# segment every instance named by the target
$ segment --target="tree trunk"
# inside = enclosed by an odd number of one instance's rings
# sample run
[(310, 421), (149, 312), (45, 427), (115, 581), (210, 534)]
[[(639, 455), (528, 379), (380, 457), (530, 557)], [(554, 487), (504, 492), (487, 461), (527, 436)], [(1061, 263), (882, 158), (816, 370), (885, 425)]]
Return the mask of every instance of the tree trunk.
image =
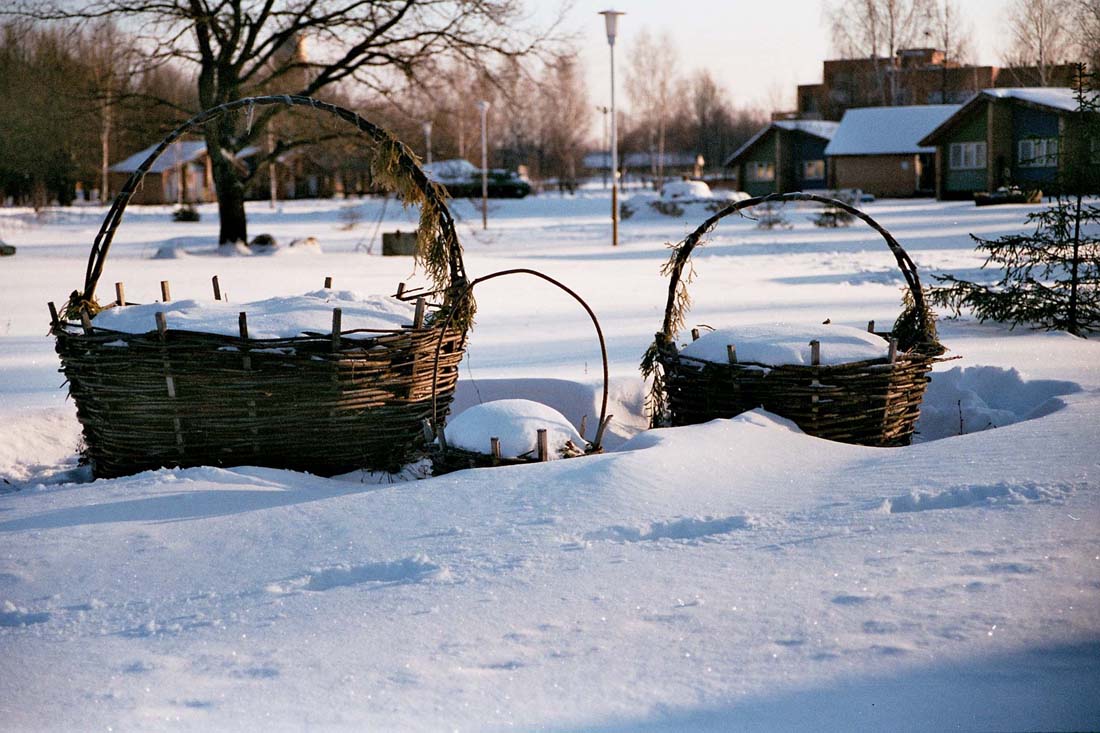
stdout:
[(228, 146), (227, 142), (223, 143), (219, 138), (224, 129), (223, 124), (219, 123), (208, 127), (205, 136), (207, 151), (211, 161), (214, 186), (217, 197), (220, 223), (219, 236), (219, 244), (248, 243), (245, 204), (244, 185), (232, 162), (224, 152)]

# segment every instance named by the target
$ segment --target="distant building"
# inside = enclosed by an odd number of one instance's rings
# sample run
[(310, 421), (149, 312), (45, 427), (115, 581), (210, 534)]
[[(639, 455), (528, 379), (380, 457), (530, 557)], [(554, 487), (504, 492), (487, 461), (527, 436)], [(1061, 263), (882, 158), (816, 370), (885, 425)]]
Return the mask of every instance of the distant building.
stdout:
[[(697, 155), (693, 153), (679, 152), (665, 152), (659, 157), (657, 153), (643, 152), (628, 152), (620, 156), (621, 173), (624, 179), (630, 177), (646, 180), (654, 176), (658, 159), (663, 163), (664, 176), (666, 180), (692, 174), (695, 168)], [(610, 170), (610, 153), (606, 151), (586, 153), (582, 159), (582, 168), (588, 176), (599, 176)]]
[[(963, 103), (981, 89), (1035, 86), (1041, 83), (1037, 67), (1002, 68), (991, 66), (963, 66), (945, 57), (944, 52), (934, 49), (901, 49), (894, 58), (837, 59), (823, 61), (822, 83), (798, 85), (797, 113), (800, 118), (839, 120), (847, 109), (868, 107)], [(1068, 86), (1072, 84), (1075, 69), (1070, 63), (1048, 67), (1048, 86)]]
[[(207, 202), (215, 200), (211, 169), (204, 142), (178, 140), (170, 145), (152, 165), (130, 200), (135, 204), (162, 204)], [(120, 191), (130, 177), (158, 146), (153, 145), (109, 167), (110, 187), (111, 191)]]
[(935, 147), (919, 145), (919, 141), (960, 109), (960, 105), (924, 105), (918, 106), (861, 108), (847, 110), (825, 151), (829, 170), (829, 187), (836, 189), (858, 189), (879, 197), (906, 197), (920, 195), (932, 196), (935, 190)]
[(1016, 186), (1030, 190), (1040, 189), (1048, 193), (1057, 191), (1066, 164), (1096, 165), (1100, 160), (1097, 150), (1076, 150), (1072, 137), (1067, 137), (1067, 120), (1078, 107), (1072, 88), (1033, 87), (1029, 88), (987, 89), (975, 95), (920, 141), (921, 146), (935, 146), (937, 162), (936, 198), (969, 198), (976, 192), (993, 191), (1002, 186)]
[(771, 193), (826, 188), (828, 184), (825, 149), (838, 127), (838, 123), (818, 120), (774, 120), (751, 138), (724, 163), (731, 170), (739, 189), (755, 196)]

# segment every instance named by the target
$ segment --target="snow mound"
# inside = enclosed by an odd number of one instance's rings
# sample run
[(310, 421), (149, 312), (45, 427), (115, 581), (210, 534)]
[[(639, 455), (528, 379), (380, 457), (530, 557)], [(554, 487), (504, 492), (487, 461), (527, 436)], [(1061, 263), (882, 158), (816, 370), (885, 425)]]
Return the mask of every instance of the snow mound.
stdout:
[(661, 192), (661, 198), (665, 200), (706, 199), (712, 198), (713, 194), (709, 186), (704, 181), (688, 180), (665, 182)]
[(975, 506), (993, 506), (1023, 504), (1061, 500), (1074, 492), (1074, 487), (1067, 485), (1044, 486), (1028, 482), (1020, 485), (1001, 483), (990, 485), (968, 485), (942, 491), (914, 492), (885, 500), (881, 508), (888, 513), (904, 513), (963, 508)]
[(711, 516), (697, 517), (688, 517), (650, 523), (642, 526), (631, 526), (617, 525), (587, 533), (584, 539), (591, 540), (606, 540), (622, 542), (641, 542), (661, 540), (672, 540), (685, 541), (704, 540), (739, 530), (752, 529), (757, 522), (746, 514), (716, 518)]
[(447, 443), (459, 449), (489, 454), (491, 437), (500, 438), (502, 458), (514, 458), (533, 455), (537, 449), (537, 430), (546, 428), (550, 459), (557, 459), (570, 448), (582, 448), (586, 443), (570, 422), (555, 409), (533, 401), (521, 399), (508, 399), (489, 402), (471, 407), (449, 422), (446, 429)]
[(368, 583), (387, 584), (411, 583), (429, 579), (446, 580), (450, 578), (449, 571), (421, 554), (388, 562), (371, 562), (359, 564), (344, 563), (311, 569), (308, 573), (282, 581), (269, 584), (265, 589), (269, 594), (281, 595), (301, 591), (320, 592)]
[(828, 324), (802, 324), (768, 323), (713, 330), (688, 345), (681, 351), (681, 355), (703, 361), (723, 364), (728, 362), (727, 345), (735, 345), (738, 361), (774, 366), (789, 365), (809, 365), (811, 361), (810, 340), (820, 341), (821, 365), (835, 365), (888, 357), (889, 345), (885, 339), (861, 329), (847, 326)]
[(965, 368), (955, 367), (945, 372), (934, 373), (926, 391), (916, 429), (918, 441), (925, 442), (977, 432), (1046, 416), (1066, 406), (1059, 396), (1081, 392), (1081, 386), (1074, 382), (1055, 380), (1024, 380), (1016, 369), (1006, 369), (990, 366), (976, 366)]
[[(389, 296), (363, 296), (348, 290), (318, 290), (299, 296), (278, 297), (247, 303), (186, 300), (111, 308), (102, 311), (93, 319), (96, 326), (126, 333), (144, 333), (155, 329), (155, 312), (164, 312), (169, 328), (233, 336), (239, 335), (238, 317), (241, 311), (248, 313), (249, 336), (254, 339), (291, 338), (306, 332), (331, 333), (333, 308), (342, 308), (342, 330), (361, 329), (392, 330), (413, 322), (414, 305)], [(372, 333), (345, 335), (367, 339)]]

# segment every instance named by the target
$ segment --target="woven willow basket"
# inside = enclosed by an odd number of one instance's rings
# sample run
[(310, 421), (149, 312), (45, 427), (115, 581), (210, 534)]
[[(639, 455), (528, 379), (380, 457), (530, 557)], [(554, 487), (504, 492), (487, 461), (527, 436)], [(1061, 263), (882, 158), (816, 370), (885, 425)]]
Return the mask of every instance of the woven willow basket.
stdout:
[[(473, 308), (453, 222), (440, 189), (428, 181), (410, 151), (388, 133), (351, 111), (306, 97), (273, 96), (244, 99), (207, 110), (174, 130), (130, 178), (110, 210), (92, 246), (83, 292), (75, 292), (60, 316), (51, 303), (53, 336), (84, 433), (87, 457), (96, 477), (113, 477), (159, 467), (259, 465), (331, 475), (356, 469), (395, 470), (424, 448), (422, 421), (450, 404)], [(277, 339), (250, 339), (244, 315), (239, 337), (173, 329), (158, 316), (157, 328), (136, 335), (97, 328), (95, 290), (113, 237), (132, 194), (151, 165), (172, 142), (191, 129), (240, 108), (275, 104), (306, 107), (332, 115), (356, 127), (366, 138), (375, 176), (408, 203), (420, 206), (419, 255), (434, 282), (435, 305), (419, 299), (417, 322), (392, 331), (342, 330), (335, 312), (332, 332)]]
[[(497, 446), (491, 443), (486, 445), (484, 452), (465, 450), (448, 444), (441, 419), (445, 413), (436, 413), (433, 404), (433, 418), (428, 427), (429, 436), (432, 440), (431, 455), (434, 475), (438, 475), (469, 468), (480, 468), (533, 463), (548, 460), (545, 434), (540, 435), (540, 444), (531, 454), (517, 457), (502, 457)], [(598, 320), (593, 310), (577, 293), (559, 281), (538, 271), (525, 268), (516, 268), (488, 274), (473, 281), (468, 285), (468, 292), (472, 295), (473, 288), (479, 284), (499, 277), (522, 274), (537, 277), (555, 286), (566, 293), (579, 303), (588, 315), (594, 327), (602, 360), (602, 396), (600, 413), (593, 441), (579, 447), (575, 455), (564, 456), (572, 458), (602, 453), (602, 439), (611, 417), (607, 415), (609, 388), (609, 367), (604, 336)], [(437, 344), (437, 359), (442, 364), (444, 342), (441, 337)]]
[[(654, 424), (687, 425), (729, 417), (760, 407), (794, 421), (805, 433), (832, 440), (874, 446), (894, 446), (910, 444), (931, 367), (944, 350), (936, 339), (933, 318), (927, 307), (915, 264), (892, 235), (865, 213), (839, 200), (805, 193), (784, 193), (738, 201), (715, 214), (677, 245), (665, 270), (671, 279), (662, 328), (643, 362), (643, 372), (655, 379), (650, 404)], [(688, 299), (683, 274), (695, 246), (723, 218), (764, 202), (812, 201), (852, 214), (878, 231), (893, 254), (909, 288), (908, 306), (891, 331), (877, 334), (891, 341), (891, 357), (837, 365), (798, 365), (778, 366), (741, 362), (718, 364), (681, 356), (674, 341), (683, 324)]]

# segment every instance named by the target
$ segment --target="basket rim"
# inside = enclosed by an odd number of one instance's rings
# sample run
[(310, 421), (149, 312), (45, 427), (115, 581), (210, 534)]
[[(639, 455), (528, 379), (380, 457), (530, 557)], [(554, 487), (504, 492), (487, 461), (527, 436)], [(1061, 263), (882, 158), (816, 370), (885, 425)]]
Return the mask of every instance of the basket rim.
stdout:
[(846, 202), (835, 198), (802, 192), (786, 192), (754, 197), (733, 203), (710, 216), (693, 231), (673, 247), (673, 255), (666, 267), (670, 279), (663, 320), (658, 335), (666, 348), (672, 346), (686, 313), (686, 306), (681, 302), (687, 286), (682, 283), (684, 270), (695, 247), (704, 245), (703, 236), (712, 231), (722, 219), (745, 209), (769, 202), (810, 201), (841, 209), (863, 221), (882, 236), (894, 257), (911, 293), (921, 333), (928, 333), (927, 311), (923, 291), (915, 263), (893, 235), (868, 214)]
[[(409, 188), (398, 192), (407, 203), (418, 203), (423, 206), (422, 221), (429, 215), (436, 220), (435, 243), (418, 242), (418, 259), (424, 258), (433, 247), (442, 247), (447, 264), (433, 274), (435, 290), (442, 291), (447, 305), (458, 305), (458, 299), (470, 297), (464, 287), (467, 278), (453, 218), (446, 204), (446, 191), (428, 178), (412, 151), (389, 132), (349, 109), (308, 96), (281, 94), (247, 97), (218, 105), (203, 111), (184, 122), (163, 138), (153, 151), (130, 176), (110, 207), (90, 249), (83, 290), (73, 292), (69, 299), (65, 314), (74, 314), (85, 308), (95, 309), (94, 295), (116, 232), (126, 209), (138, 187), (153, 164), (175, 141), (193, 129), (230, 112), (243, 108), (251, 110), (259, 106), (281, 105), (291, 107), (306, 107), (329, 114), (352, 125), (365, 134), (376, 152), (385, 149), (393, 154), (395, 163), (387, 173), (401, 177), (410, 184)], [(472, 313), (472, 302), (467, 302), (462, 309), (467, 323)]]

